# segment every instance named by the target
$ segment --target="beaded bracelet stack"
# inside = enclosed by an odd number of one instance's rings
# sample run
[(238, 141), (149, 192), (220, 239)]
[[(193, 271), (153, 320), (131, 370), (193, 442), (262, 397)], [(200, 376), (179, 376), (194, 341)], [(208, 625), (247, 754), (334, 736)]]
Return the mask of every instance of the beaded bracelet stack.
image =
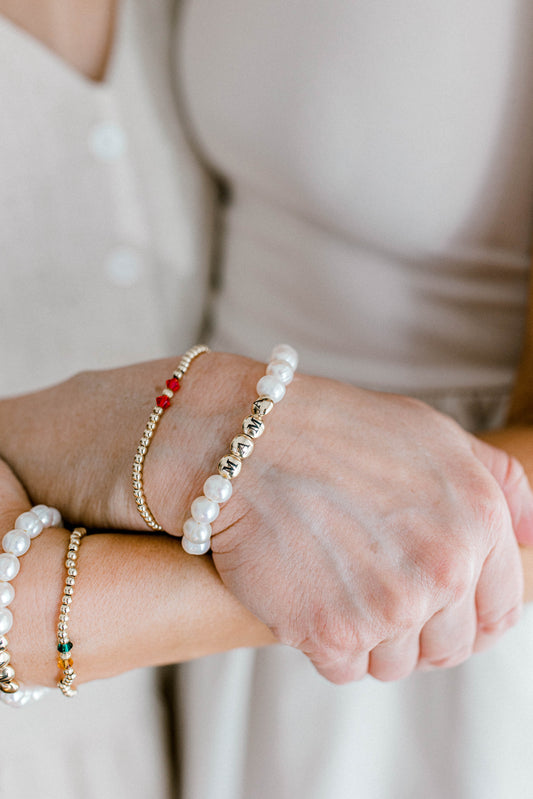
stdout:
[(144, 492), (143, 477), (143, 471), (144, 461), (152, 438), (163, 413), (170, 405), (175, 394), (180, 388), (180, 382), (188, 370), (192, 361), (200, 355), (209, 352), (208, 346), (196, 345), (188, 350), (182, 357), (171, 378), (166, 381), (166, 387), (156, 399), (156, 404), (152, 410), (136, 451), (132, 472), (132, 480), (133, 492), (138, 511), (145, 522), (152, 530), (161, 531), (162, 527), (156, 520), (150, 509)]
[(57, 684), (63, 695), (70, 698), (77, 694), (77, 689), (72, 686), (76, 677), (71, 656), (73, 647), (68, 631), (69, 616), (73, 599), (75, 581), (77, 574), (77, 562), (79, 549), (83, 538), (87, 532), (85, 528), (76, 528), (71, 532), (65, 563), (67, 573), (60, 610), (57, 634), (58, 668), (62, 671), (62, 675)]
[(48, 689), (38, 686), (24, 686), (16, 681), (14, 669), (10, 662), (11, 658), (8, 648), (7, 634), (13, 625), (13, 617), (9, 607), (15, 596), (15, 592), (11, 582), (18, 574), (20, 567), (19, 558), (29, 550), (32, 539), (36, 538), (46, 528), (61, 525), (61, 515), (56, 509), (43, 505), (37, 505), (27, 512), (21, 514), (15, 521), (15, 528), (4, 535), (2, 542), (3, 552), (0, 556), (0, 700), (7, 704), (20, 707), (33, 700), (40, 698)]
[(195, 499), (191, 506), (191, 517), (186, 520), (183, 526), (182, 548), (189, 554), (200, 555), (207, 553), (210, 549), (212, 530), (211, 525), (218, 517), (221, 504), (229, 500), (233, 489), (231, 481), (241, 473), (242, 462), (252, 454), (255, 440), (263, 434), (265, 427), (264, 418), (285, 395), (286, 387), (292, 381), (298, 361), (298, 356), (295, 350), (288, 345), (278, 345), (273, 349), (266, 373), (257, 383), (258, 398), (253, 402), (251, 415), (246, 416), (242, 424), (242, 432), (232, 439), (228, 453), (222, 457), (218, 464), (217, 473), (208, 477), (203, 486), (203, 495)]

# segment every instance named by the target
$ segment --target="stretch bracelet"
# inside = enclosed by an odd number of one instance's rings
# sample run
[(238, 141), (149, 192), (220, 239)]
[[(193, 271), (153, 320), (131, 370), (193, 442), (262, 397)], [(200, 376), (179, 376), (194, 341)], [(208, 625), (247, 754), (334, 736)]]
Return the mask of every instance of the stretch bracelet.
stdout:
[(188, 554), (201, 555), (207, 553), (210, 548), (212, 531), (211, 524), (219, 517), (220, 505), (230, 499), (233, 489), (231, 481), (241, 473), (242, 462), (252, 454), (254, 447), (254, 440), (261, 436), (265, 429), (264, 418), (285, 395), (286, 387), (292, 381), (298, 361), (298, 355), (292, 347), (282, 344), (274, 348), (265, 374), (257, 383), (258, 398), (253, 402), (251, 415), (246, 416), (242, 424), (242, 431), (232, 439), (228, 453), (222, 457), (218, 464), (217, 473), (208, 477), (203, 486), (203, 495), (195, 499), (191, 506), (191, 515), (183, 525), (182, 547)]
[(62, 691), (63, 695), (70, 698), (77, 694), (77, 690), (73, 685), (76, 675), (73, 666), (72, 654), (73, 644), (70, 640), (68, 630), (69, 616), (73, 599), (74, 589), (77, 573), (78, 552), (82, 541), (87, 532), (85, 528), (76, 528), (71, 532), (65, 563), (67, 574), (61, 603), (57, 633), (58, 667), (63, 672), (56, 686)]
[(152, 410), (136, 451), (132, 472), (132, 481), (133, 493), (139, 514), (150, 528), (157, 531), (163, 530), (162, 526), (158, 523), (149, 507), (144, 491), (143, 476), (144, 461), (152, 438), (155, 432), (160, 419), (166, 408), (170, 406), (172, 399), (180, 388), (180, 382), (188, 370), (193, 360), (203, 353), (209, 352), (209, 348), (203, 345), (196, 345), (188, 350), (182, 357), (172, 377), (166, 381), (166, 386), (161, 395), (156, 398), (156, 404)]
[(11, 583), (20, 571), (19, 558), (29, 550), (32, 539), (36, 538), (46, 528), (60, 526), (62, 520), (58, 510), (41, 504), (33, 507), (31, 511), (25, 512), (17, 517), (14, 529), (6, 533), (2, 540), (3, 552), (0, 556), (0, 700), (12, 706), (21, 707), (40, 698), (49, 690), (41, 686), (25, 686), (16, 681), (14, 668), (11, 664), (11, 658), (8, 648), (8, 640), (5, 636), (13, 626), (13, 616), (9, 608), (15, 596), (15, 591)]

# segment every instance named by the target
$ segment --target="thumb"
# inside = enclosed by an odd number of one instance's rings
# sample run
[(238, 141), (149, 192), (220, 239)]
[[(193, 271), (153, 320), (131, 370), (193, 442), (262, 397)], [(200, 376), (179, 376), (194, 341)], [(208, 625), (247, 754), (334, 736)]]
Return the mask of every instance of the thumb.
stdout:
[(511, 516), (514, 530), (518, 543), (533, 546), (533, 493), (527, 476), (521, 463), (514, 457), (502, 450), (473, 437), (472, 438), (472, 450), (474, 454), (486, 467), (497, 481), (505, 496)]

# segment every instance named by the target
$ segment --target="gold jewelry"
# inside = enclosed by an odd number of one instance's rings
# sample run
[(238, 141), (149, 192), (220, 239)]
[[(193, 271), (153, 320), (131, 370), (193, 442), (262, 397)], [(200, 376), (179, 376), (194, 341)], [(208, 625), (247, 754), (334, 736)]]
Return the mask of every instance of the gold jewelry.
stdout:
[(298, 361), (298, 355), (291, 346), (282, 344), (274, 348), (265, 374), (257, 383), (258, 398), (253, 402), (251, 413), (243, 421), (240, 433), (233, 438), (229, 446), (229, 452), (220, 459), (217, 468), (217, 473), (208, 477), (203, 486), (203, 495), (195, 499), (191, 506), (191, 514), (183, 525), (182, 547), (189, 555), (204, 555), (210, 550), (212, 530), (211, 524), (218, 518), (220, 506), (231, 498), (233, 489), (231, 481), (240, 474), (244, 460), (252, 454), (255, 444), (255, 440), (261, 436), (265, 429), (264, 419), (278, 402), (284, 397), (287, 385), (292, 381)]
[(171, 400), (180, 387), (180, 382), (188, 370), (193, 360), (201, 354), (209, 352), (209, 348), (203, 345), (196, 345), (188, 350), (182, 357), (172, 377), (166, 381), (166, 386), (161, 395), (156, 398), (156, 405), (152, 410), (136, 451), (132, 472), (132, 484), (134, 497), (138, 511), (145, 522), (152, 530), (161, 531), (162, 527), (156, 520), (150, 509), (144, 492), (143, 477), (144, 461), (152, 438), (155, 432), (160, 419), (165, 409), (170, 406)]
[(85, 528), (75, 528), (71, 534), (65, 562), (67, 573), (60, 611), (57, 634), (58, 667), (62, 672), (62, 676), (57, 684), (58, 687), (66, 697), (74, 697), (77, 693), (77, 689), (73, 686), (73, 682), (76, 677), (71, 656), (73, 646), (68, 633), (69, 616), (73, 598), (76, 575), (79, 549), (82, 541), (87, 532)]

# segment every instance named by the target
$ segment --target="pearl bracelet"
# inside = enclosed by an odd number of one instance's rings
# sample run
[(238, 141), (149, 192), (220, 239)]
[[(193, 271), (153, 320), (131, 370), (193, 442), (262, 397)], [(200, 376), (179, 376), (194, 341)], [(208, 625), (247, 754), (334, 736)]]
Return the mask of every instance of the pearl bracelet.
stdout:
[(9, 705), (19, 707), (41, 698), (49, 689), (39, 686), (23, 686), (16, 681), (14, 668), (10, 663), (11, 658), (7, 648), (9, 643), (5, 635), (12, 629), (13, 617), (8, 607), (16, 596), (11, 582), (18, 574), (20, 567), (19, 558), (29, 550), (32, 539), (37, 537), (46, 528), (60, 526), (62, 521), (59, 511), (44, 505), (37, 505), (27, 512), (21, 514), (15, 521), (15, 528), (4, 535), (2, 542), (3, 552), (0, 556), (0, 700)]
[(203, 345), (196, 345), (188, 350), (182, 357), (172, 377), (166, 381), (166, 387), (156, 399), (156, 404), (152, 410), (136, 451), (132, 472), (132, 481), (133, 493), (138, 512), (149, 527), (156, 531), (162, 531), (162, 527), (156, 520), (150, 509), (144, 492), (143, 477), (143, 471), (144, 461), (152, 438), (155, 432), (160, 419), (165, 409), (170, 406), (171, 400), (180, 387), (180, 382), (188, 370), (193, 360), (203, 353), (209, 352), (209, 348)]
[(242, 424), (242, 432), (233, 438), (230, 445), (230, 452), (222, 457), (218, 464), (218, 473), (208, 477), (203, 486), (203, 495), (195, 499), (191, 506), (191, 517), (186, 520), (183, 526), (182, 548), (189, 554), (200, 555), (207, 553), (210, 549), (212, 532), (211, 523), (217, 519), (220, 511), (220, 505), (230, 499), (233, 489), (231, 481), (238, 476), (242, 468), (242, 461), (250, 456), (254, 448), (254, 440), (261, 436), (265, 429), (264, 418), (285, 395), (286, 387), (292, 381), (298, 362), (297, 352), (291, 346), (282, 344), (274, 348), (265, 374), (257, 383), (258, 398), (253, 402), (251, 415), (245, 418)]
[(77, 675), (74, 670), (71, 655), (73, 644), (70, 640), (68, 632), (69, 615), (72, 603), (77, 569), (78, 552), (83, 538), (87, 532), (85, 528), (75, 528), (71, 534), (65, 562), (67, 573), (64, 590), (61, 603), (57, 633), (58, 666), (63, 673), (56, 686), (62, 691), (63, 695), (70, 698), (77, 694), (77, 689), (72, 685)]

